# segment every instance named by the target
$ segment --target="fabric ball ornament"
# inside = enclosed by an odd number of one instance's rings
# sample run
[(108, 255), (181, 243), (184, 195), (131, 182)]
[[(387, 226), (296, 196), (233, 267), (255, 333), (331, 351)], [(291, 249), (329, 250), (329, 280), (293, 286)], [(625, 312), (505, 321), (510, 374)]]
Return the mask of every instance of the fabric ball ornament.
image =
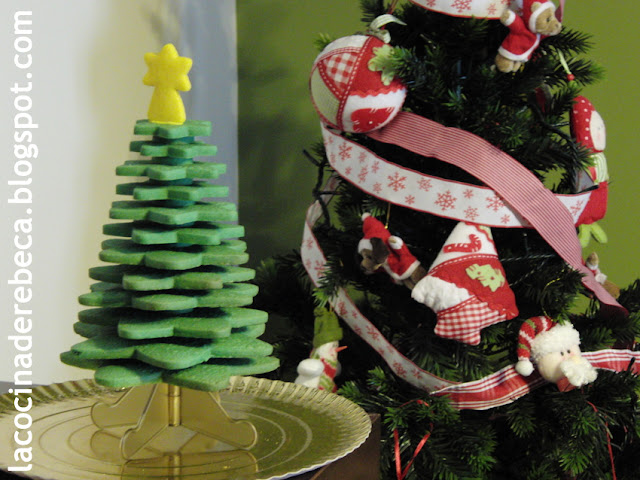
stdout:
[(383, 80), (383, 74), (370, 68), (369, 63), (376, 55), (379, 49), (388, 45), (375, 36), (353, 35), (341, 38), (327, 45), (314, 62), (310, 78), (310, 88), (313, 104), (321, 119), (326, 124), (342, 131), (359, 133), (368, 132), (382, 127), (392, 120), (402, 107), (406, 96), (406, 88), (399, 79), (394, 78), (389, 81)]
[(444, 338), (449, 338), (473, 345), (479, 344), (481, 339), (480, 330), (488, 326), (513, 318), (518, 315), (514, 294), (506, 280), (505, 272), (498, 258), (490, 228), (465, 222), (459, 222), (453, 230), (424, 278), (418, 282), (411, 292), (413, 299), (428, 306), (437, 313), (436, 334)]

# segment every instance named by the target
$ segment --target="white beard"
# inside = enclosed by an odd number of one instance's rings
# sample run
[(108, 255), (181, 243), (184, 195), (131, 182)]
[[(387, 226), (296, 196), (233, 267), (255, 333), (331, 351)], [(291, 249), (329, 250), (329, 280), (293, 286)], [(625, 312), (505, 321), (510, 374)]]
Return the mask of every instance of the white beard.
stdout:
[(587, 360), (580, 356), (576, 356), (562, 362), (559, 367), (562, 372), (573, 386), (579, 387), (592, 382), (597, 378), (597, 371)]

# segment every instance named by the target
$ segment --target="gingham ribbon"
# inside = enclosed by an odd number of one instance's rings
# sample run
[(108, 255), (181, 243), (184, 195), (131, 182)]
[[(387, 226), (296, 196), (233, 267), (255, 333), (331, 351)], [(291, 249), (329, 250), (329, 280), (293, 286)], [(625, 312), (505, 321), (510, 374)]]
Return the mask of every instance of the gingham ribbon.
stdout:
[(475, 177), (491, 188), (523, 218), (527, 221), (569, 266), (583, 274), (582, 282), (598, 299), (604, 307), (608, 307), (614, 315), (627, 315), (626, 311), (604, 288), (584, 265), (582, 259), (582, 250), (575, 229), (575, 224), (570, 211), (525, 167), (506, 153), (480, 137), (464, 130), (446, 126), (434, 121), (409, 112), (401, 112), (386, 127), (367, 133), (369, 137), (382, 142), (396, 145), (425, 157), (433, 157), (461, 168)]
[[(335, 311), (352, 330), (377, 351), (393, 372), (399, 377), (416, 387), (435, 395), (447, 395), (455, 408), (483, 410), (493, 408), (513, 402), (546, 382), (535, 371), (530, 377), (524, 377), (517, 373), (513, 365), (504, 368), (495, 373), (476, 381), (463, 383), (454, 382), (443, 379), (419, 367), (397, 350), (367, 318), (360, 311), (345, 289), (340, 288), (337, 294), (329, 300)], [(318, 287), (326, 268), (326, 258), (313, 232), (313, 226), (323, 213), (319, 202), (315, 202), (308, 208), (304, 229), (301, 251), (302, 262), (312, 282)], [(583, 356), (591, 362), (595, 368), (617, 371), (628, 370), (633, 359), (632, 372), (640, 373), (640, 366), (636, 360), (640, 359), (640, 352), (608, 349), (594, 352), (584, 352)], [(329, 202), (338, 179), (333, 177), (327, 186), (322, 201)]]

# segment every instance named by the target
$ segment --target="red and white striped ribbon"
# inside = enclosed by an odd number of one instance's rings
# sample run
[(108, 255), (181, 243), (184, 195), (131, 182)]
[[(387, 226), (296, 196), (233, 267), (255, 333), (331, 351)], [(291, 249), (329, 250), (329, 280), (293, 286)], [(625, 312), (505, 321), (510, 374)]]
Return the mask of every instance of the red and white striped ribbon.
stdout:
[(551, 192), (526, 168), (516, 160), (492, 144), (468, 131), (443, 125), (439, 123), (409, 112), (400, 112), (389, 125), (366, 134), (375, 140), (396, 145), (425, 157), (432, 157), (461, 168), (487, 185), (515, 211), (530, 224), (567, 264), (584, 275), (582, 279), (583, 285), (594, 293), (603, 306), (610, 307), (612, 314), (627, 315), (626, 311), (603, 287), (583, 264), (581, 247), (576, 233), (573, 216), (558, 198)]
[[(342, 178), (368, 194), (392, 204), (446, 218), (494, 227), (511, 228), (531, 228), (530, 224), (491, 188), (441, 178), (402, 167), (381, 157), (359, 144), (342, 136), (336, 131), (324, 126), (322, 130), (326, 153), (331, 166)], [(585, 213), (589, 213), (589, 202), (597, 188), (577, 194), (556, 194), (555, 196), (564, 206), (571, 216), (576, 227)], [(600, 219), (588, 215), (592, 221)]]
[[(357, 334), (382, 356), (396, 374), (418, 388), (431, 392), (454, 384), (420, 368), (399, 352), (365, 316), (360, 312), (355, 303), (344, 289), (340, 288), (337, 294), (330, 301), (336, 314)], [(320, 205), (317, 201), (308, 209), (304, 230), (301, 252), (302, 260), (311, 280), (317, 287), (320, 283), (326, 266), (326, 258), (312, 230), (313, 226), (322, 213)]]

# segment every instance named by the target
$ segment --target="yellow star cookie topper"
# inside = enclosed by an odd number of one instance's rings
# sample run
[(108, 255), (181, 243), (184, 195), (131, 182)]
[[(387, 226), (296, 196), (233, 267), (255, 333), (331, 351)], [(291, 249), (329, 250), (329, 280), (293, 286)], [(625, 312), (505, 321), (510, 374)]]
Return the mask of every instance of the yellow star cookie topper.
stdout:
[(155, 87), (150, 103), (148, 113), (148, 118), (151, 122), (178, 125), (183, 124), (187, 120), (183, 102), (177, 90), (184, 91), (190, 91), (191, 84), (187, 74), (192, 67), (192, 59), (185, 57), (180, 57), (174, 45), (166, 44), (159, 53), (146, 53), (143, 58), (149, 69), (143, 79), (143, 84)]

